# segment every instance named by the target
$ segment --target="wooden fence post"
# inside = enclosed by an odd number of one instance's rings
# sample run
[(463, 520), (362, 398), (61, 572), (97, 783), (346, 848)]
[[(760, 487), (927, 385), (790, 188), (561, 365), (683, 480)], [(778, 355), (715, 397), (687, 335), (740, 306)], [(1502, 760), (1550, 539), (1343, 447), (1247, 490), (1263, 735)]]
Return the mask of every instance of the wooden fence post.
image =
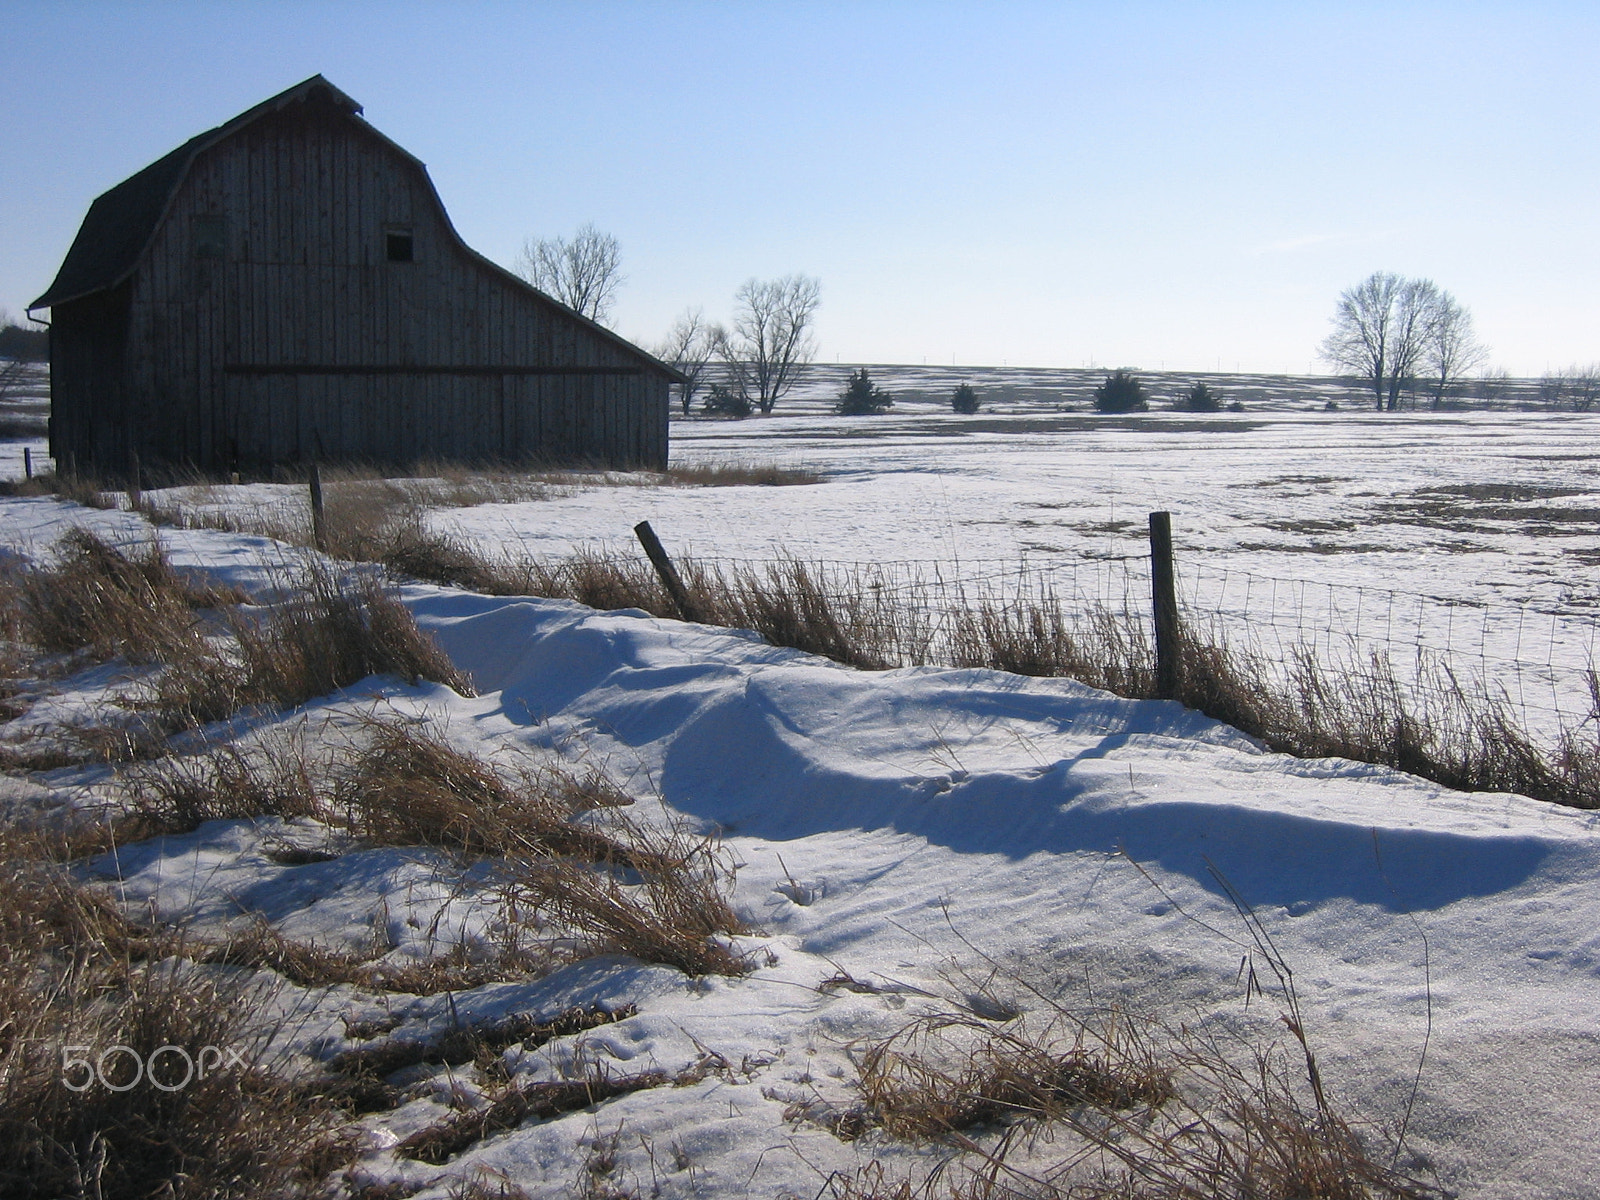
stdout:
[(312, 520), (313, 543), (318, 552), (326, 552), (327, 546), (324, 499), (319, 467), (316, 459), (312, 459), (309, 471), (309, 485)]
[(1180, 634), (1173, 561), (1170, 516), (1169, 512), (1151, 512), (1148, 517), (1151, 564), (1152, 597), (1156, 648), (1156, 690), (1158, 698), (1173, 699), (1178, 698), (1180, 671)]
[(130, 449), (130, 480), (128, 488), (129, 507), (130, 511), (138, 512), (141, 506), (142, 495), (141, 468), (137, 449)]
[(31, 451), (31, 447), (24, 446), (23, 450), (25, 477), (28, 481), (34, 478)]
[(634, 527), (635, 533), (682, 618), (687, 621), (698, 622), (701, 618), (675, 568), (648, 521), (643, 521)]

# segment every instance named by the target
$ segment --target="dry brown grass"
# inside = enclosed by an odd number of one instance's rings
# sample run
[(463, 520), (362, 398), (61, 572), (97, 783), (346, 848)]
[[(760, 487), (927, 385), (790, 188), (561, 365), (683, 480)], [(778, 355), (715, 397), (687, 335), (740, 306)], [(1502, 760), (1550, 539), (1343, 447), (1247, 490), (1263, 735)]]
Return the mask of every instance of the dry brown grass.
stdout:
[[(1289, 1065), (1305, 1046), (1241, 1054), (1191, 1030), (1166, 1030), (1119, 1012), (1101, 1017), (1098, 1035), (1084, 1038), (1091, 1025), (1058, 1009), (1043, 1036), (1019, 1026), (1000, 1030), (960, 1013), (925, 1017), (857, 1055), (863, 1104), (831, 1119), (836, 1135), (850, 1140), (874, 1128), (895, 1139), (945, 1142), (960, 1153), (916, 1186), (875, 1161), (861, 1171), (829, 1177), (822, 1193), (844, 1200), (1273, 1200), (1419, 1200), (1437, 1193), (1385, 1166), (1328, 1102), (1308, 1048), (1304, 1056), (1312, 1076), (1297, 1078)], [(1061, 1046), (1049, 1034), (1063, 1023), (1077, 1031)]]
[(1340, 757), (1394, 767), (1460, 790), (1511, 792), (1580, 808), (1600, 806), (1600, 745), (1581, 736), (1582, 724), (1566, 730), (1553, 747), (1534, 736), (1518, 721), (1507, 698), (1483, 685), (1469, 689), (1441, 663), (1418, 662), (1414, 676), (1404, 679), (1384, 652), (1373, 652), (1364, 659), (1327, 666), (1307, 647), (1298, 648), (1286, 670), (1258, 655), (1230, 648), (1219, 634), (1203, 639), (1190, 633), (1182, 642), (1179, 697), (1185, 704), (1261, 738), (1273, 749), (1303, 757)]
[(253, 625), (236, 622), (233, 631), (249, 682), (248, 694), (287, 709), (315, 696), (325, 695), (371, 674), (393, 674), (414, 683), (424, 679), (444, 684), (462, 695), (474, 695), (471, 686), (433, 641), (420, 632), (408, 610), (371, 574), (343, 580), (311, 568), (300, 583), (300, 597), (278, 608), (267, 621)]
[(381, 845), (436, 845), (474, 855), (533, 857), (569, 856), (592, 862), (644, 869), (665, 869), (673, 865), (605, 833), (572, 823), (572, 816), (601, 802), (615, 804), (615, 793), (597, 781), (586, 786), (578, 778), (561, 771), (525, 765), (514, 778), (481, 759), (454, 748), (430, 726), (393, 719), (373, 719), (366, 722), (364, 745), (338, 776), (338, 802), (358, 835)]
[(1155, 694), (1155, 654), (1148, 630), (1109, 608), (1094, 606), (1073, 610), (1042, 585), (1031, 594), (1024, 593), (1011, 603), (983, 601), (954, 613), (948, 655), (954, 666), (990, 668), (1028, 676), (1072, 678), (1121, 695), (1148, 696)]
[(701, 462), (670, 466), (667, 476), (675, 484), (694, 486), (795, 486), (819, 483), (823, 479), (820, 472), (806, 467), (754, 462)]
[(575, 864), (568, 860), (521, 859), (513, 862), (506, 893), (525, 911), (578, 936), (582, 955), (620, 951), (646, 962), (669, 965), (691, 976), (747, 974), (751, 963), (715, 939), (718, 934), (743, 932), (746, 926), (725, 900), (724, 886), (729, 870), (711, 839), (697, 839), (685, 834), (672, 834), (649, 840), (644, 852), (672, 862), (671, 868), (638, 871), (636, 881), (623, 879), (613, 871)]
[(347, 1076), (381, 1078), (417, 1064), (453, 1065), (488, 1061), (513, 1045), (532, 1050), (558, 1038), (571, 1036), (634, 1016), (637, 1011), (631, 1004), (612, 1010), (601, 1007), (572, 1007), (543, 1020), (529, 1013), (518, 1013), (502, 1018), (458, 1026), (434, 1039), (388, 1038), (335, 1056), (329, 1063), (330, 1071)]
[(193, 584), (173, 570), (159, 543), (152, 540), (141, 552), (127, 555), (85, 528), (75, 528), (62, 535), (54, 547), (55, 565), (24, 569), (14, 581), (17, 637), (47, 653), (85, 652), (99, 661), (120, 655), (133, 662), (161, 662), (188, 652), (203, 638), (195, 611), (241, 602), (246, 598), (236, 590)]
[[(366, 747), (340, 776), (338, 799), (358, 834), (377, 844), (437, 846), (503, 860), (503, 891), (508, 907), (524, 921), (577, 941), (576, 955), (618, 951), (694, 974), (744, 974), (749, 964), (713, 938), (745, 928), (722, 894), (728, 870), (714, 841), (679, 830), (652, 831), (615, 812), (616, 788), (552, 769), (526, 768), (510, 778), (486, 762), (455, 749), (423, 725), (398, 721), (373, 721), (369, 726)], [(571, 820), (580, 807), (612, 809), (600, 828), (577, 824)]]
[(671, 1077), (660, 1071), (614, 1076), (598, 1071), (586, 1079), (525, 1084), (509, 1088), (503, 1095), (479, 1110), (455, 1114), (400, 1141), (395, 1152), (402, 1157), (440, 1165), (459, 1152), (496, 1133), (516, 1127), (529, 1120), (547, 1120), (634, 1092), (666, 1085)]
[(287, 710), (376, 674), (395, 674), (414, 684), (423, 679), (439, 682), (466, 696), (473, 694), (470, 682), (457, 671), (436, 644), (418, 629), (408, 610), (373, 576), (340, 577), (310, 566), (298, 581), (297, 594), (256, 618), (237, 610), (229, 615), (223, 636), (184, 646), (163, 660), (165, 667), (143, 696), (131, 699), (132, 706), (155, 714), (166, 729), (196, 728), (250, 706)]
[[(132, 927), (102, 894), (77, 882), (49, 856), (53, 848), (38, 836), (5, 828), (0, 839), (0, 1193), (20, 1197), (92, 1196), (136, 1200), (158, 1193), (185, 1199), (304, 1194), (323, 1172), (313, 1155), (332, 1124), (327, 1105), (296, 1097), (258, 1061), (265, 1035), (249, 1018), (261, 998), (245, 982), (199, 973), (182, 959), (165, 957), (182, 946), (176, 937), (154, 938)], [(224, 1068), (220, 1052), (205, 1076), (186, 1079), (182, 1053), (163, 1049), (155, 1078), (133, 1071), (134, 1056), (146, 1063), (162, 1047), (177, 1047), (194, 1062), (208, 1046), (237, 1053)], [(107, 1086), (72, 1058), (83, 1058), (101, 1067)]]
[(188, 832), (208, 820), (268, 817), (327, 819), (330, 802), (318, 780), (319, 765), (310, 760), (301, 739), (287, 734), (250, 749), (231, 743), (217, 743), (200, 752), (164, 757), (126, 771), (119, 777), (127, 820), (134, 823), (142, 836)]
[(46, 471), (35, 475), (32, 479), (0, 480), (0, 495), (18, 497), (32, 497), (50, 495), (88, 507), (105, 510), (118, 508), (120, 501), (117, 492), (102, 481), (86, 475), (62, 475)]
[(999, 1124), (1022, 1117), (1064, 1120), (1071, 1111), (1086, 1108), (1116, 1113), (1159, 1107), (1173, 1097), (1170, 1071), (1158, 1065), (1149, 1046), (1125, 1023), (1091, 1041), (1081, 1025), (1065, 1044), (1057, 1044), (1054, 1028), (1036, 1036), (1021, 1028), (1009, 1029), (963, 1014), (944, 1014), (916, 1019), (889, 1038), (867, 1047), (856, 1056), (863, 1107), (845, 1115), (836, 1131), (850, 1137), (877, 1126), (891, 1136), (909, 1140), (944, 1139), (979, 1126)]

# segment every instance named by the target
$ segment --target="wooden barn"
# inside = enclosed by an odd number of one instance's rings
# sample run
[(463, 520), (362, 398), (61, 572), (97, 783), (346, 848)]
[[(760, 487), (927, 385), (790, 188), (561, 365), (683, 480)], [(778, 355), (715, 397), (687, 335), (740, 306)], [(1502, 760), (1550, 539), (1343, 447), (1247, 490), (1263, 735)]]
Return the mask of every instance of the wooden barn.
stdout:
[(421, 162), (367, 124), (356, 102), (316, 76), (188, 142), (95, 200), (52, 286), (29, 309), (51, 309), (52, 454), (61, 468), (123, 473), (133, 463), (254, 471), (313, 459), (401, 465), (423, 461), (575, 463), (664, 468), (668, 454), (668, 391), (678, 372), (471, 250), (455, 231)]

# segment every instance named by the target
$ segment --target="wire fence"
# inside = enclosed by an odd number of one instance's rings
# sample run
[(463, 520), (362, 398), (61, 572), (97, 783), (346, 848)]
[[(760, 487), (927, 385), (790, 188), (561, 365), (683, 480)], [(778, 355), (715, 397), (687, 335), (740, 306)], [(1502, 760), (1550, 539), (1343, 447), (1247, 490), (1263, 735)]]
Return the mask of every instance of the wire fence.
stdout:
[[(1279, 577), (1233, 567), (1217, 567), (1178, 558), (1176, 572), (1182, 618), (1203, 638), (1254, 658), (1265, 670), (1289, 677), (1298, 658), (1312, 657), (1324, 674), (1379, 681), (1397, 680), (1422, 698), (1450, 689), (1504, 699), (1530, 732), (1550, 737), (1596, 718), (1592, 683), (1598, 622), (1586, 614), (1458, 600), (1384, 588)], [(1069, 618), (1099, 613), (1137, 629), (1151, 624), (1150, 563), (1146, 554), (1104, 558), (947, 561), (805, 562), (817, 590), (902, 665), (952, 661), (948, 652), (964, 614), (1053, 606)], [(731, 578), (742, 572), (760, 575), (774, 567), (771, 561), (703, 558), (696, 561)]]

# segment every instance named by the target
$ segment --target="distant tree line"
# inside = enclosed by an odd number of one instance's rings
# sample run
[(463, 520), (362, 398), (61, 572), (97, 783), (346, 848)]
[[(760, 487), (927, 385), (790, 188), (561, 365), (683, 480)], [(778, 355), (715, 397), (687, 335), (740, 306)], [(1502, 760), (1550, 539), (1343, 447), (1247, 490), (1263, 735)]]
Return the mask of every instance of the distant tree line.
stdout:
[(0, 358), (17, 362), (47, 362), (49, 355), (48, 330), (28, 329), (0, 318)]

